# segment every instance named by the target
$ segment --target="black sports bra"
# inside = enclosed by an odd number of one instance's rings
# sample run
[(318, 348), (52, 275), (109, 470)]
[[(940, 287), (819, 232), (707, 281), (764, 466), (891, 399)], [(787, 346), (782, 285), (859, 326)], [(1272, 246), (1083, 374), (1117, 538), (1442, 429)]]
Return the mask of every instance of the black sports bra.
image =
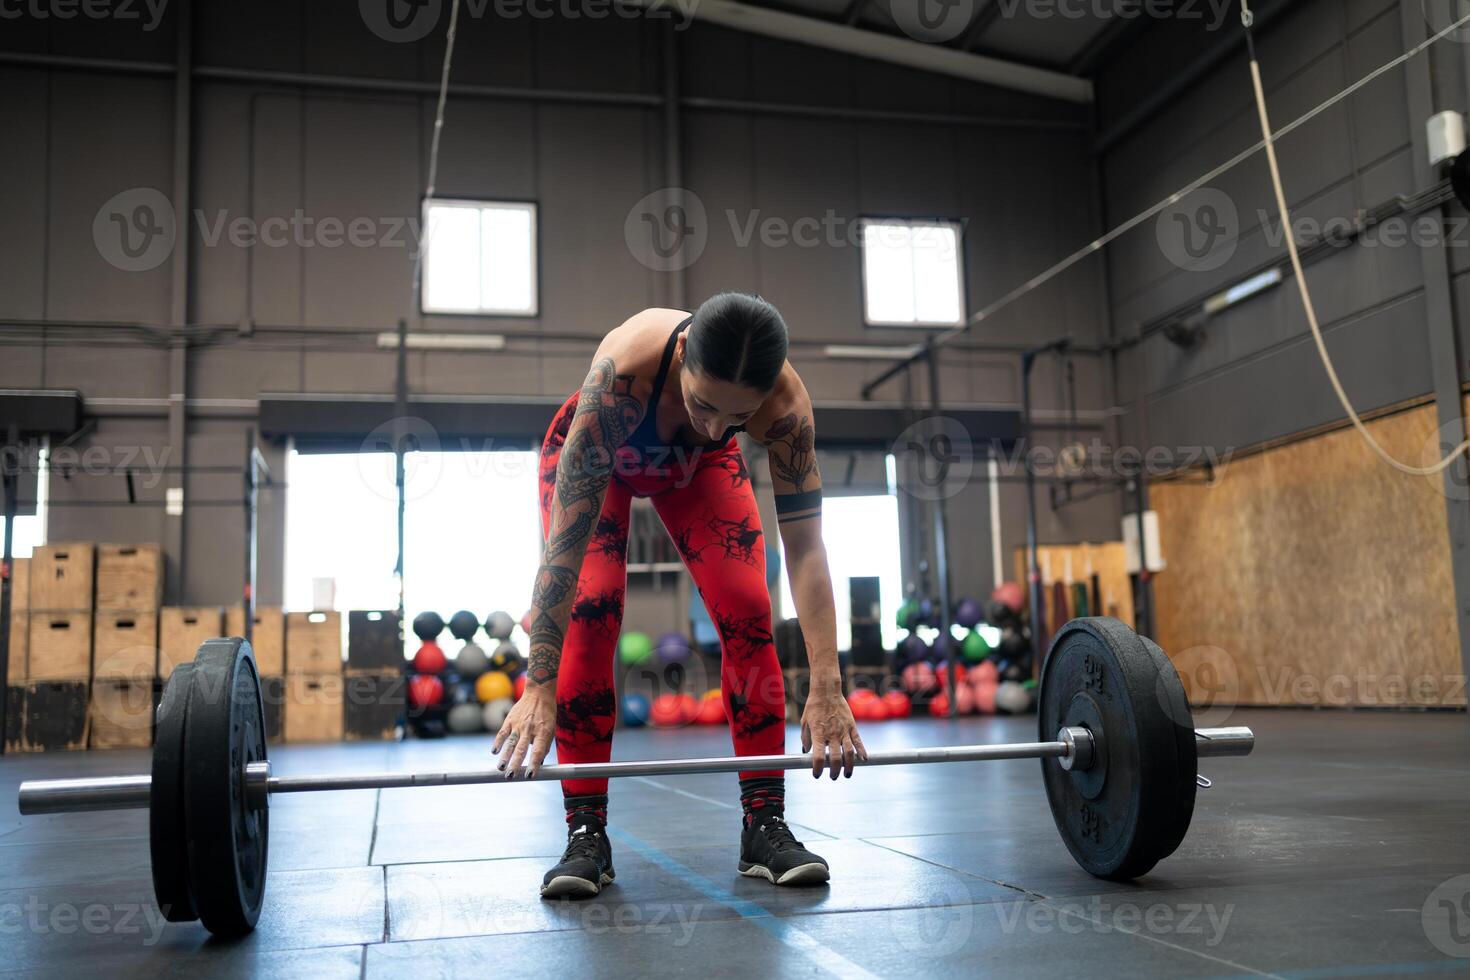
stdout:
[[(647, 412), (642, 421), (625, 444), (642, 452), (653, 446), (664, 446), (658, 436), (657, 411), (670, 370), (679, 335), (685, 331), (693, 319), (692, 315), (681, 322), (668, 338), (654, 382)], [(685, 448), (715, 449), (724, 446), (738, 432), (746, 431), (744, 425), (727, 428), (720, 439), (697, 447), (684, 444)]]

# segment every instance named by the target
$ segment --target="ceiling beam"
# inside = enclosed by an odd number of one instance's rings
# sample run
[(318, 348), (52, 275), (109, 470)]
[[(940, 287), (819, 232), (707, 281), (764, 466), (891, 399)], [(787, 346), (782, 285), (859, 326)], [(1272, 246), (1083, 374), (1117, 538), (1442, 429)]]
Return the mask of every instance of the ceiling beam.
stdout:
[(972, 51), (984, 35), (1000, 16), (1003, 11), (1003, 6), (1001, 0), (991, 0), (990, 4), (979, 11), (959, 43), (958, 47), (965, 51)]
[(652, 9), (672, 8), (671, 15), (731, 29), (768, 36), (985, 84), (1080, 104), (1090, 104), (1093, 100), (1092, 81), (1066, 74), (825, 21), (725, 0), (632, 0), (639, 5)]

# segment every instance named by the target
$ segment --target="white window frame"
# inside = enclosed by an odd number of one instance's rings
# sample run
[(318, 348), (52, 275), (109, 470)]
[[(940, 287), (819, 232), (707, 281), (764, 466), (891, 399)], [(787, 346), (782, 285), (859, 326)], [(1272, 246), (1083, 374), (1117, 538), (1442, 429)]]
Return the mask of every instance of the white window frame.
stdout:
[[(420, 312), (426, 315), (459, 315), (533, 318), (539, 316), (539, 213), (537, 203), (532, 201), (499, 199), (454, 199), (436, 198), (423, 200), (421, 215), (424, 238), (419, 296)], [(431, 208), (458, 208), (482, 212), (487, 209), (516, 210), (528, 212), (530, 216), (530, 305), (528, 309), (490, 307), (479, 305), (472, 307), (430, 307), (427, 298), (427, 290), (424, 286), (429, 280), (432, 263), (432, 251), (429, 233)]]
[[(963, 243), (964, 224), (960, 221), (946, 218), (917, 217), (869, 216), (861, 218), (859, 224), (861, 299), (865, 326), (874, 327), (891, 327), (911, 329), (927, 329), (946, 328), (965, 324), (967, 317), (967, 309), (965, 285), (966, 265)], [(956, 294), (958, 317), (952, 321), (915, 320), (872, 320), (868, 314), (868, 278), (866, 248), (866, 233), (869, 225), (876, 225), (914, 228), (927, 227), (951, 229), (955, 236), (956, 262)]]

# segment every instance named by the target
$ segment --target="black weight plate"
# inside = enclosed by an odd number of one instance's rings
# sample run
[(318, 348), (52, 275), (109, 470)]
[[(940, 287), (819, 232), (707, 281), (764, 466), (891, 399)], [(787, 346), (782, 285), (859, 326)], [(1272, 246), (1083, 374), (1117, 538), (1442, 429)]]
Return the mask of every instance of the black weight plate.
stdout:
[(268, 843), (268, 808), (252, 809), (246, 800), (244, 775), (247, 763), (266, 760), (265, 728), (259, 678), (250, 645), (239, 637), (206, 641), (196, 654), (185, 747), (185, 778), (190, 884), (200, 919), (214, 935), (238, 937), (254, 929), (264, 897)]
[[(1090, 618), (1071, 621), (1057, 634), (1041, 671), (1038, 726), (1043, 740), (1052, 741), (1063, 726), (1080, 725), (1093, 731), (1105, 776), (1099, 787), (1095, 771), (1068, 773), (1056, 759), (1042, 759), (1043, 778), (1054, 819), (1066, 845), (1079, 864), (1091, 874), (1114, 881), (1140, 877), (1177, 846), (1186, 831), (1192, 811), (1194, 780), (1192, 726), (1179, 723), (1178, 705), (1159, 694), (1169, 686), (1160, 679), (1166, 674), (1178, 680), (1171, 667), (1159, 662), (1137, 634), (1114, 618)], [(1181, 758), (1182, 735), (1187, 733), (1190, 759)]]
[(185, 822), (183, 763), (187, 710), (189, 705), (193, 664), (182, 664), (175, 668), (166, 683), (158, 709), (152, 760), (150, 792), (150, 848), (152, 876), (157, 904), (168, 922), (184, 922), (199, 919), (190, 892), (188, 872), (188, 852)]
[(1160, 860), (1174, 852), (1182, 841), (1191, 821), (1197, 792), (1198, 759), (1193, 717), (1181, 679), (1168, 656), (1160, 647), (1147, 637), (1139, 638), (1153, 658), (1159, 670), (1155, 691), (1157, 698), (1174, 725), (1177, 753), (1176, 758), (1177, 770), (1175, 785), (1178, 790), (1173, 817), (1166, 821), (1162, 832), (1168, 834), (1177, 832), (1177, 838), (1161, 837), (1158, 847)]

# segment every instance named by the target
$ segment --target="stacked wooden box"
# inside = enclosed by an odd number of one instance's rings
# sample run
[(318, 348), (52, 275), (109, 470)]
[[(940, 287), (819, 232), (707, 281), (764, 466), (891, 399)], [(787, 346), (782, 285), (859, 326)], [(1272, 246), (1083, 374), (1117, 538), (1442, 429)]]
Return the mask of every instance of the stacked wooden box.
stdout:
[(342, 741), (344, 733), (344, 686), (341, 613), (329, 612), (293, 612), (286, 615), (285, 647), (284, 736), (286, 742)]
[(164, 578), (163, 553), (158, 545), (98, 545), (97, 556), (93, 672), (90, 709), (90, 743), (93, 748), (145, 747), (151, 744), (159, 676), (160, 615)]
[(86, 748), (88, 728), (88, 705), (91, 679), (96, 545), (80, 543), (45, 545), (34, 550), (30, 566), (28, 641), (19, 661), (21, 673), (16, 678), (16, 651), (12, 650), (12, 673), (22, 691), (11, 699), (18, 707), (19, 726), (6, 733), (14, 751), (44, 751)]
[(396, 611), (349, 611), (345, 700), (345, 736), (347, 740), (388, 740), (394, 738), (405, 713), (406, 678), (404, 673), (403, 640), (400, 617)]
[[(281, 741), (283, 730), (285, 656), (285, 619), (283, 611), (278, 607), (256, 607), (254, 614), (250, 639), (260, 677), (264, 704), (267, 739), (272, 742)], [(226, 615), (225, 636), (245, 636), (243, 607), (229, 608)]]

